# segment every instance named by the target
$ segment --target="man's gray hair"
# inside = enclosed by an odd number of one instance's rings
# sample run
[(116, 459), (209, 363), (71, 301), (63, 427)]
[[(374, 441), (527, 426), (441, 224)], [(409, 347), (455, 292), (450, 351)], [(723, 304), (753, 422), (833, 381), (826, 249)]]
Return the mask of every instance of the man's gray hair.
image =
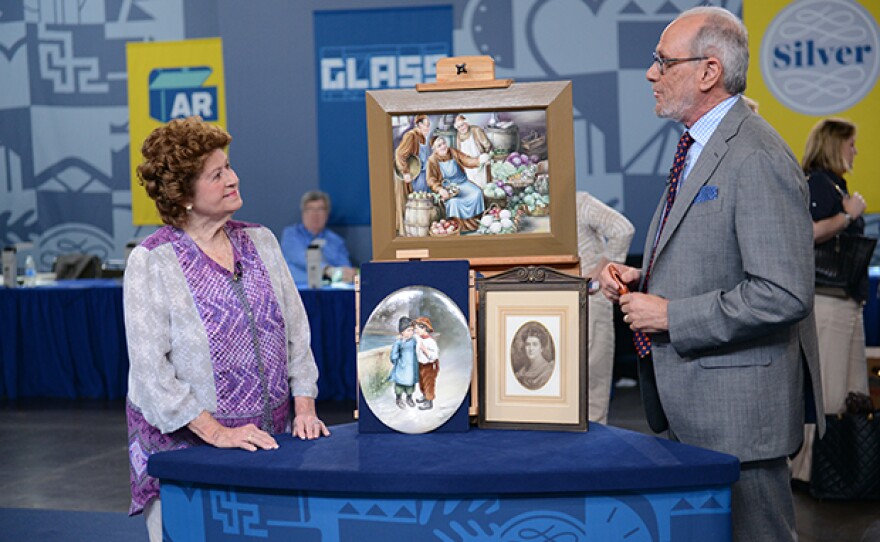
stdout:
[(302, 197), (300, 205), (303, 212), (307, 204), (313, 201), (323, 201), (325, 204), (329, 213), (331, 206), (329, 195), (324, 192), (319, 190), (314, 190), (306, 192)]
[(732, 95), (744, 92), (746, 88), (749, 59), (748, 36), (747, 30), (740, 18), (724, 8), (712, 6), (699, 6), (682, 12), (675, 20), (696, 15), (706, 16), (706, 20), (703, 25), (698, 31), (691, 45), (691, 56), (713, 56), (719, 59), (723, 67), (723, 85), (726, 91)]

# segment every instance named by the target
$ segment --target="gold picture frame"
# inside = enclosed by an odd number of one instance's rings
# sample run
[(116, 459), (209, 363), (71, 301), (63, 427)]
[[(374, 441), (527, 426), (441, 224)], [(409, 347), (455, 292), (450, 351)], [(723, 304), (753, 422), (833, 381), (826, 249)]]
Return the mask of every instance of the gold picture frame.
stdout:
[(564, 274), (547, 267), (516, 267), (493, 277), (477, 280), (479, 300), (478, 335), (479, 426), (483, 428), (587, 431), (588, 331), (587, 283), (584, 278)]
[[(372, 225), (373, 260), (391, 260), (417, 257), (424, 258), (501, 259), (515, 257), (541, 257), (577, 254), (575, 202), (575, 173), (573, 143), (572, 96), (571, 81), (512, 84), (509, 88), (421, 93), (411, 89), (393, 89), (366, 92)], [(399, 118), (406, 117), (413, 120), (419, 115), (427, 115), (433, 119), (452, 118), (459, 114), (479, 113), (512, 116), (536, 112), (542, 113), (544, 123), (541, 155), (545, 157), (549, 204), (544, 212), (548, 226), (537, 232), (517, 232), (505, 235), (475, 235), (470, 232), (442, 236), (426, 235), (411, 237), (401, 233), (400, 175), (395, 163), (395, 139), (400, 139)], [(532, 142), (528, 138), (534, 134), (519, 133), (520, 141)]]

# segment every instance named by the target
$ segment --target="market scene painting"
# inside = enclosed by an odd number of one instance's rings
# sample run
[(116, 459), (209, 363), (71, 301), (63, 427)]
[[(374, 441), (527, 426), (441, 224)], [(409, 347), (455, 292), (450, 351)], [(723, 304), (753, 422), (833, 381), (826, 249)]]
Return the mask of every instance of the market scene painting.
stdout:
[(527, 233), (546, 233), (550, 231), (550, 203), (546, 113), (543, 109), (517, 111), (475, 112), (392, 116), (395, 209), (397, 237), (438, 237)]

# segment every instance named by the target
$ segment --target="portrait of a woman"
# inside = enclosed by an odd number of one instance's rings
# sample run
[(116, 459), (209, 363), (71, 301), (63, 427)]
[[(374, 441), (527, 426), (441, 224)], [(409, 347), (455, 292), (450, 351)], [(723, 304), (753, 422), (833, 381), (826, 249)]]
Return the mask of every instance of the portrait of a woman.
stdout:
[(545, 386), (550, 379), (555, 369), (555, 349), (551, 335), (544, 325), (536, 321), (529, 321), (522, 325), (515, 334), (511, 350), (511, 367), (518, 382), (528, 390), (537, 390)]

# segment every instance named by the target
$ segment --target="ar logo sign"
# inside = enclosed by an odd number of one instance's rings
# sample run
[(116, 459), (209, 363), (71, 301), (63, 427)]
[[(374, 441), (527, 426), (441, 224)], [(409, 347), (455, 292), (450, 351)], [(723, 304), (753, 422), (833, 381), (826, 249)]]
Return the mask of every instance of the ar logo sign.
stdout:
[(217, 86), (203, 87), (203, 83), (210, 76), (212, 69), (206, 66), (199, 67), (163, 68), (151, 70), (149, 77), (149, 105), (150, 117), (161, 122), (166, 122), (172, 119), (197, 115), (206, 121), (218, 121), (217, 102)]

